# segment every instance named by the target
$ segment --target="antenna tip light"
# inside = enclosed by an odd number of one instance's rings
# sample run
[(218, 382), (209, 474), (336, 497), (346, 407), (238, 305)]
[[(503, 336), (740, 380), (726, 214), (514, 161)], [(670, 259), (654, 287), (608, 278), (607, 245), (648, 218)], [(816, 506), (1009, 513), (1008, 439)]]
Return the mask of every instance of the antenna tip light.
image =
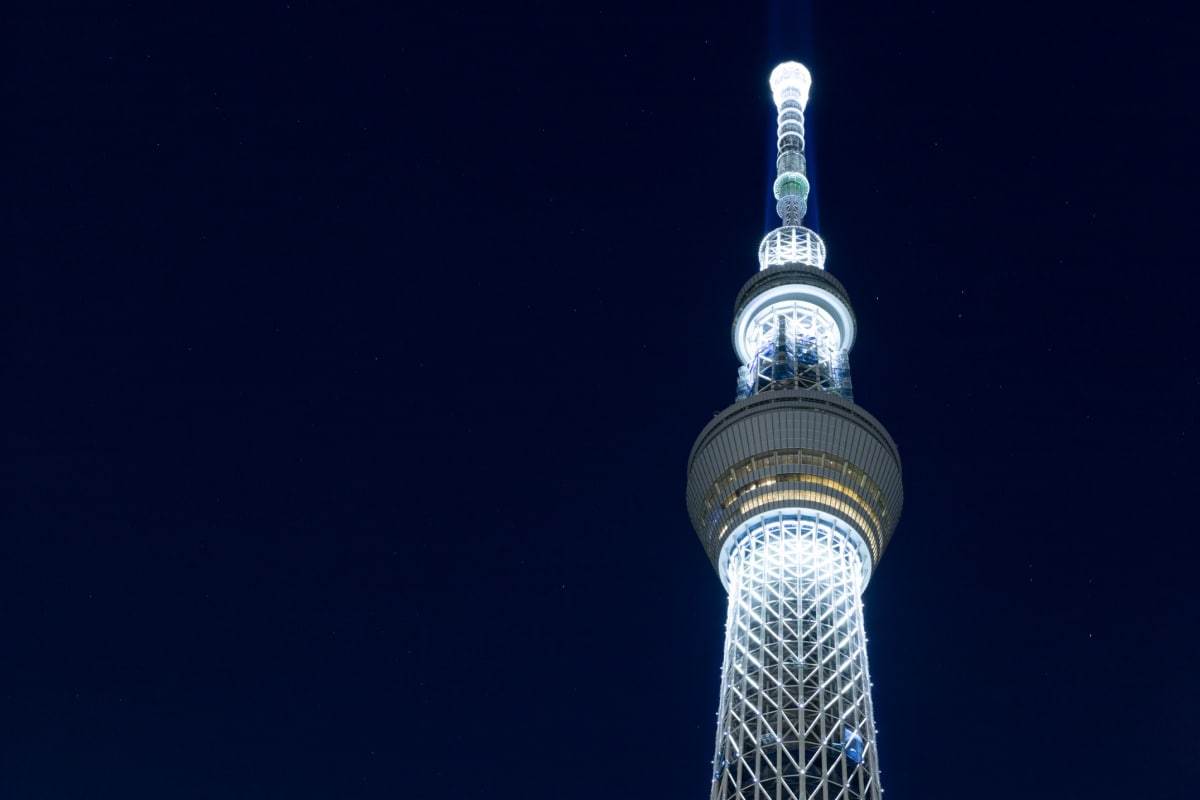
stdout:
[(811, 75), (805, 66), (797, 62), (788, 61), (780, 64), (771, 72), (770, 81), (775, 103), (778, 107), (787, 99), (797, 99), (802, 109), (806, 106), (809, 96), (809, 91), (811, 84)]

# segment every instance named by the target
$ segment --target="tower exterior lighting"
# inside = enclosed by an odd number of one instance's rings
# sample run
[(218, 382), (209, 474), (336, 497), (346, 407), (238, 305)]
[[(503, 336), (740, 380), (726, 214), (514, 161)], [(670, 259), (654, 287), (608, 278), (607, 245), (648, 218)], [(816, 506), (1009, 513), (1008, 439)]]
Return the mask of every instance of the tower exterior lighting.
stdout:
[(766, 235), (759, 248), (759, 271), (745, 283), (736, 298), (732, 342), (741, 362), (736, 401), (702, 429), (689, 457), (687, 493), (689, 516), (729, 596), (711, 800), (879, 800), (881, 794), (861, 596), (899, 521), (903, 500), (900, 457), (893, 441), (880, 422), (853, 402), (848, 357), (856, 332), (855, 317), (843, 285), (825, 271), (826, 247), (818, 235), (802, 225), (809, 193), (804, 146), (804, 113), (812, 80), (805, 66), (791, 61), (775, 68), (769, 80), (778, 112), (778, 159), (774, 193), (781, 225)]

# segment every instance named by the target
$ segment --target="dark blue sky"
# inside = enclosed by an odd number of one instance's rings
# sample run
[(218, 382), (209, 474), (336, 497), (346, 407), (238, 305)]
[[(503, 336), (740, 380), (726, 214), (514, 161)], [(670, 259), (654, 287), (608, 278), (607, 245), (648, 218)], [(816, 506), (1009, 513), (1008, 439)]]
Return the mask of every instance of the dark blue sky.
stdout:
[[(728, 337), (735, 291), (755, 271), (773, 116), (766, 76), (778, 58), (802, 58), (815, 77), (807, 124), (828, 267), (849, 288), (861, 329), (851, 360), (857, 400), (889, 427), (905, 459), (905, 516), (865, 599), (884, 783), (889, 798), (1185, 798), (1200, 778), (1195, 516), (1200, 373), (1196, 355), (1194, 47), (1176, 16), (1142, 3), (1113, 14), (1035, 5), (820, 6), (813, 13), (666, 5), (277, 4), (23, 4), (11, 17), (3, 72), (8, 200), (4, 328), (5, 496), (0, 544), (0, 796), (22, 800), (62, 798), (706, 798), (709, 785), (725, 599), (683, 509), (684, 468), (693, 437), (735, 395), (736, 363)], [(800, 27), (793, 50), (769, 26), (784, 16)]]

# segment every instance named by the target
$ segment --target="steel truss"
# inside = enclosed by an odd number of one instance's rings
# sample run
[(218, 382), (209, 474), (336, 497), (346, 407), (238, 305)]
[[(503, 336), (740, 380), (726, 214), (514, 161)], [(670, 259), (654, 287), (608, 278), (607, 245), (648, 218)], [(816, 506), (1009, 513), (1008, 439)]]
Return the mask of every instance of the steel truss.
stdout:
[(752, 321), (751, 328), (758, 343), (749, 363), (740, 368), (738, 397), (747, 397), (763, 391), (778, 389), (810, 389), (835, 393), (848, 399), (853, 399), (847, 354), (840, 346), (840, 337), (836, 323), (827, 311), (807, 302), (774, 303)]
[(796, 509), (773, 512), (751, 523), (727, 559), (730, 594), (712, 796), (713, 800), (879, 800), (880, 792), (860, 595), (863, 572), (859, 553), (846, 524), (818, 511)]
[(807, 228), (798, 226), (776, 228), (766, 235), (760, 244), (758, 255), (760, 269), (791, 264), (804, 264), (823, 269), (826, 257), (826, 246), (818, 235)]

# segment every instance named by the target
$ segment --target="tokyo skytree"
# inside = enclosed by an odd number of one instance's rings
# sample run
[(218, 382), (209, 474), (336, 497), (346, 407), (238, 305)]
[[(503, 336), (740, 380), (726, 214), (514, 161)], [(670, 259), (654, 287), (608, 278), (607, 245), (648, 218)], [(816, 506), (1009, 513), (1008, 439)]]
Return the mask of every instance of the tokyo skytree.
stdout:
[(855, 341), (856, 321), (844, 286), (825, 270), (826, 245), (815, 232), (803, 226), (810, 186), (806, 175), (804, 115), (812, 79), (804, 65), (788, 61), (772, 71), (770, 83), (778, 113), (778, 158), (774, 194), (781, 225), (767, 234), (758, 249), (759, 271), (745, 283), (736, 297), (732, 338), (740, 361), (737, 400), (702, 429), (688, 462), (687, 501), (690, 518), (729, 596), (711, 799), (715, 800), (879, 800), (881, 792), (861, 596), (899, 521), (903, 500), (900, 459), (895, 443), (877, 420), (853, 402), (847, 355)]

